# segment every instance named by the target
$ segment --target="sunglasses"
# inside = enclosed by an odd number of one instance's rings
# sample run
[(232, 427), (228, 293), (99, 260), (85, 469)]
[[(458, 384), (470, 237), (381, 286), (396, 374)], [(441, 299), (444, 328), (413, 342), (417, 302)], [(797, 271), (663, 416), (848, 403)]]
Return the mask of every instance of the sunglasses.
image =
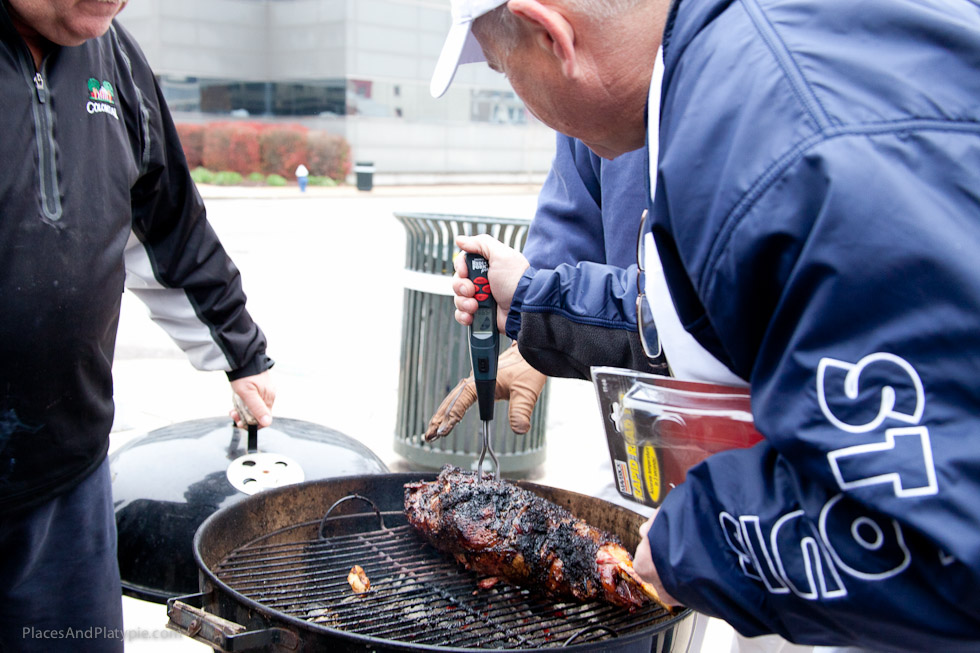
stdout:
[(666, 362), (661, 360), (663, 353), (649, 301), (644, 291), (646, 283), (644, 264), (646, 253), (645, 237), (647, 232), (649, 213), (646, 209), (642, 213), (637, 241), (637, 287), (638, 293), (636, 305), (638, 328), (641, 342), (645, 355), (650, 359), (661, 363)]

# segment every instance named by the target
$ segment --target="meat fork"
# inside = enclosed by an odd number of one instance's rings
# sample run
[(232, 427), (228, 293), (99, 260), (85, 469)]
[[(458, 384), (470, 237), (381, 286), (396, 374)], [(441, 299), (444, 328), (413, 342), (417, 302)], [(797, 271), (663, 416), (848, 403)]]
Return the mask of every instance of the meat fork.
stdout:
[(467, 253), (466, 258), (468, 277), (477, 288), (474, 296), (479, 304), (469, 329), (469, 341), (472, 365), (482, 428), (483, 447), (478, 464), (478, 473), (482, 477), (482, 468), (485, 457), (488, 452), (494, 463), (494, 480), (500, 480), (500, 464), (492, 449), (490, 424), (493, 419), (499, 349), (499, 331), (496, 319), (496, 302), (491, 291), (489, 279), (489, 264), (487, 259), (478, 255)]
[(492, 434), (490, 428), (490, 420), (484, 420), (482, 423), (482, 428), (483, 448), (480, 455), (477, 469), (482, 479), (482, 472), (484, 460), (488, 452), (493, 462), (494, 472), (493, 476), (494, 480), (500, 480), (500, 464), (491, 446)]

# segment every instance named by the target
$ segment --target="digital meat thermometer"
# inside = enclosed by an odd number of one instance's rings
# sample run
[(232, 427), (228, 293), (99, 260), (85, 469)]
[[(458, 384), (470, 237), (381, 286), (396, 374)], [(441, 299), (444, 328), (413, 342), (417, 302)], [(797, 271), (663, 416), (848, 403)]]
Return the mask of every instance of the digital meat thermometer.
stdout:
[(489, 282), (489, 265), (487, 259), (479, 255), (467, 253), (465, 256), (469, 279), (476, 285), (475, 298), (479, 304), (469, 329), (469, 343), (480, 418), (482, 422), (483, 449), (478, 462), (478, 473), (482, 475), (483, 461), (488, 452), (494, 464), (494, 478), (499, 480), (500, 474), (499, 463), (492, 449), (491, 442), (491, 423), (493, 418), (500, 337), (496, 319), (496, 302), (492, 294)]

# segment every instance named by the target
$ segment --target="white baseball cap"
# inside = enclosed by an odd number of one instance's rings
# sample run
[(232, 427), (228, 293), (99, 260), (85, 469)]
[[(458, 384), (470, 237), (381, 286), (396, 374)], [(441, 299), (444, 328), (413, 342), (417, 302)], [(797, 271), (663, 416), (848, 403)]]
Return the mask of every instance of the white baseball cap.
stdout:
[(430, 93), (435, 98), (441, 97), (448, 89), (460, 64), (486, 61), (482, 49), (471, 31), (472, 21), (503, 4), (508, 0), (451, 0), (452, 25), (445, 41), (430, 82)]

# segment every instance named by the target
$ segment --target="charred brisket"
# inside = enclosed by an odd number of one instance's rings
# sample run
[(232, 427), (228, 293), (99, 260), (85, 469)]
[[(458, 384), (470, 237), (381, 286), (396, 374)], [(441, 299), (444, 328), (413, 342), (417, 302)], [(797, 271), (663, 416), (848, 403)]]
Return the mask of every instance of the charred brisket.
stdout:
[(409, 521), (435, 548), (450, 554), (468, 569), (521, 586), (539, 590), (551, 597), (584, 601), (602, 599), (621, 606), (636, 608), (656, 599), (656, 591), (634, 572), (630, 555), (615, 536), (589, 525), (563, 508), (506, 481), (496, 481), (446, 465), (434, 482), (409, 483), (405, 487), (405, 510)]

